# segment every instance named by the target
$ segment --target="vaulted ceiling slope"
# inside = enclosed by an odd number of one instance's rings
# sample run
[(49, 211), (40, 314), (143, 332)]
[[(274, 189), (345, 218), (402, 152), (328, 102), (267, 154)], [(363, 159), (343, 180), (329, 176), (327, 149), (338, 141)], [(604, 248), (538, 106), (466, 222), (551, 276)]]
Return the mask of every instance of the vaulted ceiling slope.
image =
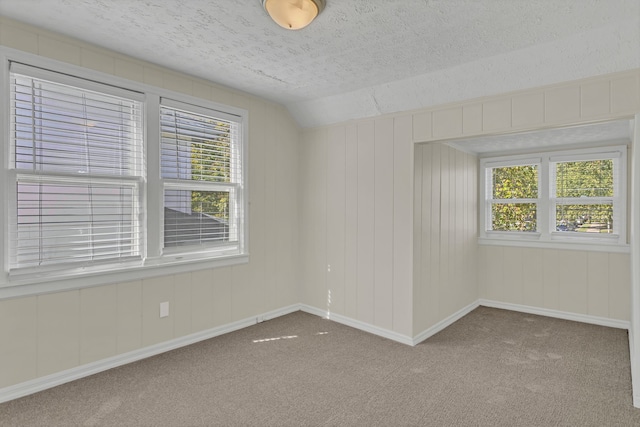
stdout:
[(258, 95), (285, 105), (302, 127), (312, 127), (393, 112), (403, 111), (640, 67), (640, 0), (328, 0), (325, 10), (310, 26), (298, 31), (288, 31), (280, 28), (267, 16), (259, 0), (232, 1), (226, 0), (0, 0), (0, 14), (150, 62)]

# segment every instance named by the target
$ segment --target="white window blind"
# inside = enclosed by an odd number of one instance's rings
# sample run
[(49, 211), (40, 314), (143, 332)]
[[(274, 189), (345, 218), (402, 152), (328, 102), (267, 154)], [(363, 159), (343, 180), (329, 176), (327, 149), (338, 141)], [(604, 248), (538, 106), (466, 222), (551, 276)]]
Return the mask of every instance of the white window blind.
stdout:
[(243, 220), (241, 197), (243, 187), (241, 165), (240, 124), (237, 117), (211, 110), (207, 110), (164, 99), (160, 108), (161, 138), (161, 173), (164, 191), (164, 249), (172, 248), (176, 251), (192, 250), (205, 246), (219, 246), (239, 253)]
[(10, 208), (9, 257), (9, 271), (59, 268), (103, 262), (117, 262), (141, 258), (140, 192), (144, 174), (142, 124), (142, 105), (139, 94), (17, 64), (11, 64), (10, 80), (11, 169), (15, 182), (15, 204)]

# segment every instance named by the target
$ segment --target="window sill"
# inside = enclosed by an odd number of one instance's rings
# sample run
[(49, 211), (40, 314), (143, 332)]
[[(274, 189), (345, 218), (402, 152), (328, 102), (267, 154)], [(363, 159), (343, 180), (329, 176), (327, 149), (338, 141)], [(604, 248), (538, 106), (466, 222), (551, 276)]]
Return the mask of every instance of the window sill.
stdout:
[(177, 274), (205, 269), (245, 264), (249, 262), (249, 254), (222, 256), (211, 259), (181, 259), (176, 258), (171, 261), (160, 264), (154, 263), (139, 263), (113, 271), (78, 272), (71, 274), (26, 275), (0, 279), (0, 300), (49, 293), (74, 290), (85, 288), (126, 282), (167, 275)]
[(630, 246), (627, 244), (621, 244), (603, 241), (593, 241), (589, 242), (581, 241), (560, 241), (556, 240), (550, 241), (544, 241), (529, 239), (525, 239), (502, 237), (482, 237), (478, 238), (478, 245), (489, 246), (502, 246), (553, 249), (602, 252), (613, 253), (630, 253)]

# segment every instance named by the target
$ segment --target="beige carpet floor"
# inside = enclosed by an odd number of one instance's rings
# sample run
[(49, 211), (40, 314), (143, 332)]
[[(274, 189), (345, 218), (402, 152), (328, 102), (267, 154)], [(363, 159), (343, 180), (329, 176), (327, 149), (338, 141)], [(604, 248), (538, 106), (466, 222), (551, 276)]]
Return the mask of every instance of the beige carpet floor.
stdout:
[(15, 426), (404, 426), (640, 426), (640, 410), (632, 408), (627, 331), (481, 307), (440, 333), (413, 348), (301, 312), (294, 313), (229, 334), (131, 364), (0, 405), (0, 426)]

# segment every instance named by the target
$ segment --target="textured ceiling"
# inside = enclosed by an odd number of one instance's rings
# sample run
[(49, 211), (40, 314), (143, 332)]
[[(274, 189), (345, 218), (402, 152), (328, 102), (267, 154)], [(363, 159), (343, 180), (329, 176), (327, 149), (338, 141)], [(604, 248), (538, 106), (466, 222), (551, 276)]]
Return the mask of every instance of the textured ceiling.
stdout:
[[(302, 126), (310, 126), (394, 111), (401, 111), (485, 94), (473, 84), (446, 80), (449, 70), (467, 66), (463, 74), (474, 74), (474, 65), (482, 73), (490, 73), (495, 64), (486, 64), (486, 58), (494, 58), (508, 69), (512, 62), (509, 58), (525, 63), (531, 53), (518, 60), (517, 52), (527, 52), (539, 46), (547, 46), (546, 50), (534, 50), (535, 64), (543, 67), (540, 78), (528, 76), (526, 70), (535, 73), (528, 64), (519, 79), (506, 80), (505, 89), (511, 90), (568, 77), (583, 77), (580, 73), (609, 72), (640, 66), (640, 0), (328, 0), (324, 12), (310, 26), (298, 31), (286, 31), (271, 21), (257, 0), (0, 0), (0, 14), (154, 63), (265, 97), (286, 105)], [(575, 49), (587, 52), (576, 59), (579, 65), (573, 73), (550, 73), (557, 66), (572, 70), (561, 62), (575, 55)], [(551, 53), (552, 63), (544, 64), (546, 52)], [(458, 79), (460, 74), (452, 73), (450, 79)]]

